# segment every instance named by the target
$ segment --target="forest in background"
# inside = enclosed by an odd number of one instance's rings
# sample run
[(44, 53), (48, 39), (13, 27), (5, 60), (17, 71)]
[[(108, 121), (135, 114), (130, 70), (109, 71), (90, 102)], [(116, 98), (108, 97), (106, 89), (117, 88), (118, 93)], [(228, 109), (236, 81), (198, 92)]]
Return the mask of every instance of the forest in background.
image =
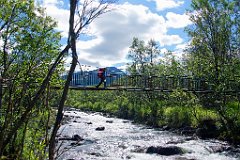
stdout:
[[(61, 47), (60, 43), (61, 35), (55, 30), (56, 24), (52, 18), (46, 15), (44, 9), (35, 5), (33, 0), (23, 1), (0, 1), (0, 28), (1, 34), (0, 65), (1, 69), (0, 90), (0, 159), (55, 159), (55, 138), (62, 121), (64, 106), (68, 106), (90, 110), (106, 112), (154, 126), (168, 126), (172, 128), (179, 128), (186, 127), (201, 128), (200, 133), (211, 128), (213, 132), (211, 136), (226, 140), (232, 143), (239, 143), (240, 113), (239, 94), (225, 94), (226, 86), (230, 80), (234, 82), (232, 86), (239, 89), (240, 81), (240, 48), (240, 14), (240, 8), (238, 0), (193, 0), (189, 13), (193, 24), (186, 31), (191, 39), (189, 46), (185, 51), (183, 59), (179, 59), (170, 52), (165, 53), (162, 60), (157, 59), (160, 53), (156, 42), (152, 39), (147, 43), (135, 37), (129, 51), (129, 58), (132, 62), (128, 69), (131, 74), (154, 75), (188, 75), (196, 77), (203, 77), (212, 86), (214, 93), (202, 96), (188, 93), (178, 89), (171, 93), (139, 92), (129, 92), (119, 91), (115, 92), (105, 91), (100, 92), (84, 91), (68, 91), (71, 78), (78, 61), (76, 50), (76, 39), (82, 34), (82, 29), (88, 26), (95, 18), (104, 13), (110, 11), (109, 6), (116, 1), (101, 1), (99, 8), (91, 8), (90, 1), (86, 0), (81, 4), (76, 0), (70, 1), (69, 36), (65, 46)], [(67, 80), (63, 81), (60, 76), (64, 69), (63, 57), (72, 56), (71, 66)], [(50, 87), (58, 85), (63, 86), (61, 90), (55, 90)], [(75, 16), (76, 12), (81, 13)], [(78, 5), (83, 7), (75, 7)]]

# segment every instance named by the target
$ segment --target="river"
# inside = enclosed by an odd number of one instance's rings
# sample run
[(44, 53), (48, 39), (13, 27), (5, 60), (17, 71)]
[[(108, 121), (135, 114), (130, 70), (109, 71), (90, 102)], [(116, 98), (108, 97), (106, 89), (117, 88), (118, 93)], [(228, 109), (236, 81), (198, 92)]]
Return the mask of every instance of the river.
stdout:
[[(240, 159), (239, 149), (231, 147), (225, 142), (214, 140), (203, 140), (191, 137), (179, 135), (168, 131), (162, 131), (164, 130), (150, 128), (144, 125), (134, 124), (130, 121), (117, 118), (108, 117), (104, 116), (100, 113), (89, 113), (73, 110), (64, 112), (64, 122), (61, 126), (58, 133), (58, 153), (57, 160), (118, 160), (122, 159), (141, 160), (216, 160), (235, 160)], [(147, 147), (154, 146), (167, 147), (171, 146), (178, 147), (184, 150), (184, 153), (171, 155), (168, 156), (164, 155), (146, 153)]]

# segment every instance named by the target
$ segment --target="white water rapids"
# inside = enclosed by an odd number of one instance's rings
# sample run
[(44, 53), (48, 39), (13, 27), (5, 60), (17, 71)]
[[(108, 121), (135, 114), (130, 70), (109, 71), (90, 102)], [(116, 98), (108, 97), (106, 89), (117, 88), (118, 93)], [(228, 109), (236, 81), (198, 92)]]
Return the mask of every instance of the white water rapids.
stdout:
[[(202, 140), (190, 137), (183, 136), (172, 133), (168, 131), (164, 131), (153, 129), (143, 125), (133, 124), (132, 122), (117, 118), (111, 118), (102, 116), (100, 113), (86, 113), (78, 111), (64, 111), (65, 123), (60, 128), (58, 138), (62, 139), (72, 137), (77, 134), (84, 139), (78, 142), (71, 140), (58, 140), (58, 144), (60, 147), (58, 151), (59, 156), (56, 158), (59, 160), (120, 160), (124, 159), (139, 160), (212, 160), (235, 160), (240, 159), (238, 152), (233, 154), (229, 151), (218, 152), (214, 151), (214, 148), (223, 147), (230, 147), (227, 143), (214, 140)], [(146, 153), (146, 149), (151, 146), (175, 146), (180, 147), (186, 151), (186, 153), (179, 155), (166, 156)], [(96, 127), (105, 127), (104, 131), (97, 131)]]

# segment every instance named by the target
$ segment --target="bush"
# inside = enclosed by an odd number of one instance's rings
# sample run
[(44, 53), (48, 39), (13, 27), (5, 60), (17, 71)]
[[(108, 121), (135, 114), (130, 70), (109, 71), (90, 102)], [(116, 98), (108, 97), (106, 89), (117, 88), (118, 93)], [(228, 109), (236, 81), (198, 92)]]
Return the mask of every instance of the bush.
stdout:
[(165, 120), (169, 126), (169, 127), (178, 128), (185, 126), (190, 126), (192, 125), (192, 121), (193, 117), (191, 114), (191, 110), (189, 108), (183, 107), (167, 107), (165, 110)]

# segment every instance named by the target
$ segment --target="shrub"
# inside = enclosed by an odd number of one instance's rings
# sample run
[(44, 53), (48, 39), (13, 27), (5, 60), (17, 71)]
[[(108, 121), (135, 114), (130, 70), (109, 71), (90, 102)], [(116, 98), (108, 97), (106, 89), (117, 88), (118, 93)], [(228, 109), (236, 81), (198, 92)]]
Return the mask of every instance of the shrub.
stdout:
[(165, 119), (167, 123), (170, 127), (177, 128), (185, 126), (191, 126), (192, 122), (192, 117), (190, 109), (185, 107), (167, 107), (165, 110), (165, 118), (167, 119)]

